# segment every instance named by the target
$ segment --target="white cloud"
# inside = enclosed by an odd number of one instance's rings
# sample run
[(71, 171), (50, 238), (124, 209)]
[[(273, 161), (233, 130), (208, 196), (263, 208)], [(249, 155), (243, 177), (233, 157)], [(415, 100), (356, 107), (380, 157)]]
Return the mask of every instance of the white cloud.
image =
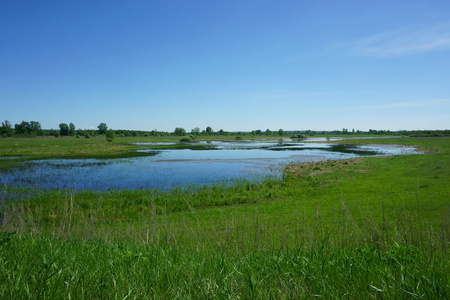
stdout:
[(445, 106), (450, 105), (450, 99), (441, 99), (437, 100), (416, 101), (404, 102), (386, 104), (374, 105), (369, 105), (352, 107), (352, 108), (357, 109), (384, 109), (403, 108), (424, 107)]
[(354, 46), (354, 52), (359, 55), (365, 56), (386, 57), (396, 56), (421, 53), (431, 51), (450, 49), (450, 22), (447, 22), (436, 25), (418, 29), (405, 28), (398, 30), (370, 37), (356, 42)]

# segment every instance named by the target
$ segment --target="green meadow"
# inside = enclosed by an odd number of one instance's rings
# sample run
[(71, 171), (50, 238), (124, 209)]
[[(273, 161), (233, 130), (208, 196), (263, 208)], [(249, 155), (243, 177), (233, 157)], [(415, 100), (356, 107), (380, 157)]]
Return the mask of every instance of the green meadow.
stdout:
[[(167, 191), (151, 190), (112, 190), (104, 192), (60, 189), (26, 188), (2, 185), (0, 193), (0, 299), (59, 299), (63, 298), (90, 299), (296, 299), (324, 298), (329, 299), (450, 299), (450, 138), (412, 138), (404, 137), (365, 140), (349, 140), (344, 143), (415, 145), (425, 154), (357, 158), (286, 166), (283, 178), (259, 183), (240, 181), (231, 186), (217, 185)], [(122, 157), (139, 148), (129, 143), (155, 141), (179, 141), (174, 137), (134, 138), (117, 137), (112, 143), (102, 138), (80, 139), (68, 138), (0, 138), (0, 154), (13, 159), (0, 159), (0, 171), (19, 165), (23, 160), (54, 157)]]

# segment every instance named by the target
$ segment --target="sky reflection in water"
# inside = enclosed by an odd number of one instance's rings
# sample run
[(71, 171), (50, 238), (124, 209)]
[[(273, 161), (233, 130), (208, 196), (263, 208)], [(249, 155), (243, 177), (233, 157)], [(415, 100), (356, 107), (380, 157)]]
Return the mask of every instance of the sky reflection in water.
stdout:
[[(249, 180), (257, 180), (267, 176), (278, 177), (282, 175), (283, 166), (288, 163), (295, 162), (307, 162), (350, 158), (358, 156), (412, 154), (419, 153), (410, 147), (405, 147), (373, 145), (348, 147), (336, 146), (324, 143), (304, 143), (287, 140), (281, 142), (274, 140), (242, 141), (229, 142), (217, 141), (199, 143), (211, 146), (211, 150), (200, 150), (178, 149), (159, 150), (156, 156), (115, 159), (53, 159), (25, 162), (22, 167), (14, 169), (2, 174), (2, 182), (8, 185), (29, 186), (37, 186), (49, 188), (69, 188), (98, 190), (117, 189), (139, 189), (148, 188), (169, 189), (179, 186), (210, 184), (220, 182), (226, 182), (241, 178), (245, 178)], [(148, 146), (168, 145), (168, 143), (141, 143), (142, 151), (156, 151), (152, 149), (144, 149)]]

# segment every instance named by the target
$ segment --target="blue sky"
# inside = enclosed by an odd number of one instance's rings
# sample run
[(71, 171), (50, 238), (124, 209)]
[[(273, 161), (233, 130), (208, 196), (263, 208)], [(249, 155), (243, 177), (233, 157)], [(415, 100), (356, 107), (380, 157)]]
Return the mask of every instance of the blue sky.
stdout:
[(290, 130), (380, 129), (385, 130), (450, 129), (450, 1), (255, 1), (251, 0), (115, 1), (0, 1), (0, 121), (8, 120), (13, 124), (24, 121), (39, 121), (44, 129), (57, 128), (59, 123), (74, 123), (78, 129), (96, 128), (101, 121), (114, 129), (128, 129), (173, 131), (176, 126), (188, 130), (210, 126), (215, 130), (248, 131), (255, 129)]

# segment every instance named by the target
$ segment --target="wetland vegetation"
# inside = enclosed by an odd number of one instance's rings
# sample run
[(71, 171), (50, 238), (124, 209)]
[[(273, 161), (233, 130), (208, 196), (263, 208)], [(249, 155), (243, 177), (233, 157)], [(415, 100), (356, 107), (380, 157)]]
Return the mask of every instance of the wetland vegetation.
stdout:
[(265, 177), (282, 178), (285, 164), (341, 159), (363, 156), (406, 154), (418, 153), (411, 147), (366, 146), (351, 144), (329, 144), (324, 137), (322, 143), (312, 142), (307, 139), (300, 141), (286, 138), (274, 139), (212, 141), (197, 141), (193, 143), (147, 142), (133, 143), (140, 149), (115, 153), (109, 158), (76, 158), (68, 157), (36, 160), (31, 157), (29, 161), (23, 162), (17, 168), (5, 170), (1, 178), (6, 185), (23, 186), (38, 186), (42, 188), (68, 188), (101, 190), (116, 189), (159, 189), (166, 190), (179, 187), (198, 186), (217, 183), (230, 184), (239, 179), (262, 181)]
[[(377, 144), (415, 146), (427, 154), (417, 155), (360, 156), (350, 152), (341, 160), (310, 161), (300, 164), (291, 163), (286, 166), (281, 177), (258, 181), (240, 180), (231, 185), (217, 184), (167, 190), (153, 189), (119, 189), (102, 191), (58, 188), (21, 187), (3, 183), (1, 193), (0, 258), (0, 298), (176, 298), (308, 298), (447, 299), (450, 294), (449, 276), (450, 216), (450, 142), (448, 138), (401, 137), (364, 140), (355, 139), (334, 141), (332, 148), (342, 151), (342, 144), (358, 145)], [(49, 138), (14, 138), (0, 139), (0, 153), (9, 159), (0, 159), (1, 172), (30, 160), (54, 158), (108, 158), (112, 155), (146, 155), (169, 148), (179, 141), (179, 136), (153, 137), (121, 137), (117, 135), (111, 143), (102, 138), (79, 139), (75, 137)], [(218, 147), (218, 143), (195, 143), (201, 149)], [(141, 151), (144, 143), (162, 142), (169, 145), (154, 144), (149, 151)]]

